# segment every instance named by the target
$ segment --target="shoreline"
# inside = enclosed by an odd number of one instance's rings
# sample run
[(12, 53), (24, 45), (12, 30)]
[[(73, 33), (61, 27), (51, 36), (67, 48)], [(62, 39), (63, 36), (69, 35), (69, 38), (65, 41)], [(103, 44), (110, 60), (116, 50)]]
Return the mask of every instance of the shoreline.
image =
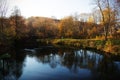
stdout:
[(100, 40), (88, 39), (40, 39), (36, 41), (39, 41), (37, 42), (48, 44), (58, 45), (65, 46), (69, 46), (67, 47), (71, 46), (74, 47), (79, 47), (87, 49), (97, 50), (103, 52), (116, 55), (120, 55), (120, 40), (107, 40), (105, 43), (104, 40)]

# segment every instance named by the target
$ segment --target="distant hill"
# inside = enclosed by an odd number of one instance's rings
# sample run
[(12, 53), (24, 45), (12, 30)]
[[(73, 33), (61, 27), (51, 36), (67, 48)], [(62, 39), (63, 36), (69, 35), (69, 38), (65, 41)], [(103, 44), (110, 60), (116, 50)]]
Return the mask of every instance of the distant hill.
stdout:
[(59, 21), (61, 20), (57, 19), (46, 17), (39, 17), (33, 16), (26, 19), (27, 22), (31, 22), (34, 21), (32, 22), (39, 21), (41, 22), (46, 21), (55, 21), (57, 23), (61, 22)]

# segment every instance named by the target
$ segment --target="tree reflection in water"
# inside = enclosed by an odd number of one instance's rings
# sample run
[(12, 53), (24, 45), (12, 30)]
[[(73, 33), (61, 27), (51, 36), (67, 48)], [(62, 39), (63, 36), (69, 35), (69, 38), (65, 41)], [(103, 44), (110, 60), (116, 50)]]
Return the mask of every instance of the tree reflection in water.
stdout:
[[(79, 73), (79, 69), (86, 69), (90, 70), (93, 78), (98, 79), (109, 79), (118, 78), (120, 75), (120, 70), (119, 68), (112, 59), (107, 57), (107, 56), (100, 54), (97, 53), (92, 51), (80, 49), (81, 50), (67, 50), (61, 51), (61, 50), (56, 53), (56, 54), (54, 52), (50, 51), (46, 53), (48, 54), (44, 53), (40, 53), (40, 52), (36, 54), (37, 59), (38, 61), (43, 63), (44, 64), (49, 64), (51, 68), (56, 68), (58, 65), (63, 66), (69, 69), (70, 71), (70, 72), (78, 74), (76, 73)], [(55, 54), (51, 54), (53, 53), (54, 53)]]
[(3, 80), (18, 80), (22, 73), (22, 69), (24, 65), (25, 54), (23, 52), (19, 51), (15, 52), (17, 51), (13, 51), (9, 53), (10, 57), (11, 58), (4, 58), (6, 57), (0, 58), (0, 79)]
[[(67, 71), (65, 75), (67, 77), (66, 74), (73, 74), (71, 73), (78, 74), (78, 78), (80, 75), (80, 73), (84, 73), (85, 72), (81, 70), (86, 70), (90, 71), (90, 77), (85, 79), (103, 80), (110, 79), (115, 79), (119, 78), (120, 74), (120, 61), (115, 61), (111, 58), (108, 58), (107, 56), (100, 54), (99, 54), (95, 52), (83, 49), (76, 50), (68, 49), (56, 49), (58, 50), (50, 49), (41, 50), (37, 49), (38, 50), (34, 49), (36, 53), (24, 51), (12, 51), (11, 56), (11, 57), (7, 59), (8, 58), (0, 58), (0, 79), (5, 80), (19, 80), (22, 75), (24, 75), (23, 72), (23, 68), (27, 66), (26, 63), (27, 63), (26, 61), (27, 57), (34, 57), (35, 61), (41, 64), (41, 62), (44, 66), (44, 64), (48, 64), (50, 67), (48, 70), (51, 68), (52, 69), (57, 69), (59, 75), (55, 75), (59, 77), (61, 73), (60, 73), (58, 69), (62, 68), (70, 70), (69, 71), (69, 73)], [(64, 79), (61, 77), (57, 79)], [(50, 73), (51, 74), (53, 74), (54, 71)], [(46, 78), (49, 75), (45, 75)], [(71, 75), (74, 77), (72, 78), (73, 80), (75, 76)], [(71, 78), (64, 78), (66, 79), (70, 79)], [(35, 69), (38, 71), (39, 71), (39, 69)], [(32, 75), (38, 75), (36, 74), (38, 73), (34, 74)], [(81, 79), (83, 79), (82, 76), (80, 78)], [(55, 74), (57, 74), (56, 71)], [(35, 70), (34, 68), (33, 71)], [(30, 76), (25, 76), (28, 77)], [(31, 67), (30, 65), (29, 67)], [(40, 77), (39, 79), (41, 79)]]

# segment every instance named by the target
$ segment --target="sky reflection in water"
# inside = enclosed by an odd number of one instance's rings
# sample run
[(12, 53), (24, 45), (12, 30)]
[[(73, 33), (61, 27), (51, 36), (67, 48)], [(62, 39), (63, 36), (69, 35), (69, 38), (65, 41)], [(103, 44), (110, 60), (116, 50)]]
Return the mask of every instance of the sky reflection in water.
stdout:
[[(32, 52), (25, 51), (24, 53), (22, 52), (17, 53), (15, 60), (14, 58), (10, 60), (1, 60), (1, 64), (3, 64), (2, 61), (4, 61), (4, 65), (6, 66), (1, 66), (2, 71), (0, 74), (0, 78), (6, 80), (28, 80), (97, 80), (95, 79), (100, 80), (106, 79), (108, 80), (117, 79), (119, 78), (120, 80), (120, 60), (116, 61), (113, 59), (109, 58), (106, 56), (92, 51), (80, 49), (79, 50), (59, 49), (55, 52), (54, 50), (46, 50), (40, 51), (42, 50), (36, 50), (34, 53)], [(6, 72), (8, 73), (4, 74), (2, 74)]]

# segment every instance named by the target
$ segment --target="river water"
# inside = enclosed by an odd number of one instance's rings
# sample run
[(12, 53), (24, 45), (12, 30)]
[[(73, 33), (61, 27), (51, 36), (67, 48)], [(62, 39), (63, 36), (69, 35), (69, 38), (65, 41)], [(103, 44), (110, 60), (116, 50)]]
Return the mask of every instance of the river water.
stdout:
[(7, 59), (0, 59), (0, 80), (120, 80), (120, 62), (119, 58), (108, 55), (104, 55), (104, 53), (100, 52), (98, 52), (82, 49), (61, 48), (53, 48), (49, 47), (45, 48), (45, 47), (43, 48), (39, 48), (27, 49), (27, 48), (14, 51), (11, 51), (14, 53), (11, 53), (11, 58)]

